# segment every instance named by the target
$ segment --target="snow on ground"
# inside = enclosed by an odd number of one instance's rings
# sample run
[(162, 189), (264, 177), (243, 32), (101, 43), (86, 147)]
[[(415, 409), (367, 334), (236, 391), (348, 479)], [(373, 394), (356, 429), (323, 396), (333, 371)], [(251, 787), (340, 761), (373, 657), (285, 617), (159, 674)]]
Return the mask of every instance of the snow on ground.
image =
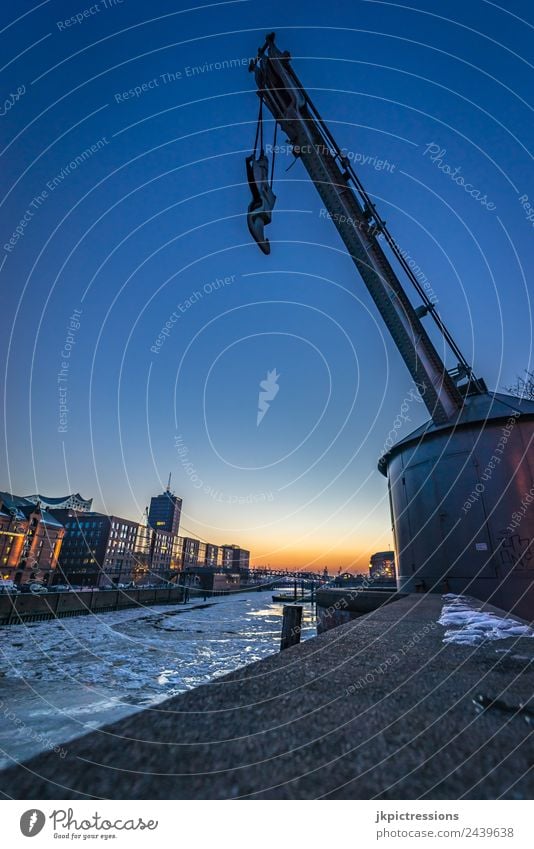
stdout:
[[(195, 600), (187, 605), (158, 606), (11, 626), (0, 626), (0, 765), (25, 758), (131, 713), (197, 686), (245, 665), (279, 651), (283, 605), (271, 601), (271, 593), (252, 592), (213, 599), (205, 603)], [(309, 606), (305, 604), (302, 640), (316, 634)]]
[(486, 641), (491, 641), (514, 637), (534, 637), (534, 630), (526, 624), (522, 624), (515, 619), (502, 617), (473, 607), (473, 600), (457, 595), (449, 594), (444, 596), (445, 601), (439, 623), (447, 628), (443, 639), (443, 643), (449, 643), (465, 645), (478, 645)]

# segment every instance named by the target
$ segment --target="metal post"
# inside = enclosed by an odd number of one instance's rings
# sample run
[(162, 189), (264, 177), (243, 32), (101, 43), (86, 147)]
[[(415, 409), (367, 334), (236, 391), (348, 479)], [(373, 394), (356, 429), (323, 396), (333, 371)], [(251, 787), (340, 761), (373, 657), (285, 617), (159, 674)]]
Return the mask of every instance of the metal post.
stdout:
[(302, 605), (284, 605), (283, 610), (283, 617), (281, 641), (280, 651), (300, 643), (302, 614), (303, 609)]

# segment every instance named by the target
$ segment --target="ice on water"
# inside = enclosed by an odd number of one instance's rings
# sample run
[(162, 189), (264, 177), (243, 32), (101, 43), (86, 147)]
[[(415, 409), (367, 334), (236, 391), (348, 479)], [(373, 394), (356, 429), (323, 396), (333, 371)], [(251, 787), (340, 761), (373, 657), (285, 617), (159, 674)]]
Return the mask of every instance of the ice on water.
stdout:
[[(0, 766), (15, 758), (26, 758), (53, 744), (60, 743), (148, 706), (155, 706), (169, 697), (214, 680), (229, 672), (279, 651), (283, 605), (271, 602), (271, 593), (253, 592), (213, 599), (204, 604), (198, 599), (188, 604), (141, 608), (80, 617), (0, 627)], [(305, 604), (302, 640), (316, 634), (309, 607)]]

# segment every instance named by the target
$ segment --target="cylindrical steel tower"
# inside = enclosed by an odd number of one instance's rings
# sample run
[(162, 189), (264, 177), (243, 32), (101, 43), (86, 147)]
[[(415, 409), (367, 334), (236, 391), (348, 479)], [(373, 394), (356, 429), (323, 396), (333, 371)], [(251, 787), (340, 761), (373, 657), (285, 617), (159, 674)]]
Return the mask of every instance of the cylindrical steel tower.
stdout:
[(484, 394), (467, 398), (461, 413), (454, 423), (439, 425), (429, 422), (392, 447), (379, 463), (380, 472), (387, 475), (397, 562), (399, 589), (406, 592), (431, 591), (470, 594), (530, 620), (534, 617), (534, 402), (501, 394)]

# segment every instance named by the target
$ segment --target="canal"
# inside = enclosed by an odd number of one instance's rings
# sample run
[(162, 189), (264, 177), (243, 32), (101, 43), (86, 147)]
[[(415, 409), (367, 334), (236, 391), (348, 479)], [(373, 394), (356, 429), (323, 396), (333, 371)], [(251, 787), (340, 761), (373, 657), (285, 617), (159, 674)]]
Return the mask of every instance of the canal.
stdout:
[[(190, 604), (131, 609), (112, 613), (0, 627), (0, 766), (26, 759), (40, 751), (57, 747), (80, 735), (141, 709), (155, 705), (169, 697), (206, 683), (229, 672), (279, 651), (283, 604), (272, 602), (272, 592), (256, 592), (214, 598), (204, 603), (195, 599)], [(316, 635), (315, 617), (309, 604), (304, 604), (302, 641)]]

